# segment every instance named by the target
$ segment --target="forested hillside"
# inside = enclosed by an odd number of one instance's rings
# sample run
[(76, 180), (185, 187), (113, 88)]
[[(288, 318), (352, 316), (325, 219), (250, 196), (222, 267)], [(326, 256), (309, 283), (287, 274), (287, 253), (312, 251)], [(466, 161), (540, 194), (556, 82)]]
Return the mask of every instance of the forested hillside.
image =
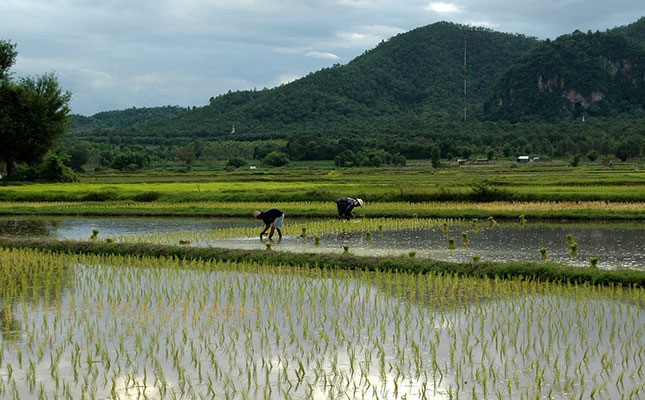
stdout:
[[(520, 154), (530, 154), (544, 158), (585, 157), (590, 160), (613, 156), (625, 160), (640, 156), (645, 146), (645, 17), (632, 24), (602, 32), (574, 33), (549, 41), (442, 22), (419, 28), (393, 37), (344, 65), (334, 65), (279, 87), (257, 91), (239, 91), (213, 97), (206, 106), (187, 108), (173, 107), (141, 108), (104, 112), (91, 117), (74, 116), (68, 147), (75, 148), (79, 142), (93, 153), (94, 162), (110, 168), (137, 168), (155, 160), (166, 166), (172, 160), (190, 167), (198, 158), (219, 159), (234, 157), (262, 159), (273, 152), (277, 160), (334, 160), (341, 166), (404, 163), (406, 158), (451, 159), (457, 157), (513, 158)], [(464, 81), (468, 94), (464, 98)]]
[[(485, 108), (486, 116), (492, 119), (517, 121), (529, 118), (549, 121), (580, 118), (584, 116), (609, 116), (641, 110), (645, 107), (645, 48), (643, 42), (618, 31), (603, 33), (585, 33), (578, 32), (560, 37), (554, 41), (549, 41), (528, 52), (509, 68), (498, 82)], [(637, 29), (645, 24), (645, 19), (638, 24), (634, 24), (629, 31), (637, 38), (641, 31)]]
[[(528, 50), (538, 45), (538, 40), (519, 35), (513, 35), (448, 23), (436, 23), (396, 36), (358, 57), (346, 65), (338, 65), (318, 71), (291, 83), (270, 90), (233, 92), (212, 98), (207, 106), (177, 112), (175, 108), (125, 110), (121, 112), (102, 113), (90, 118), (76, 118), (73, 127), (74, 136), (91, 139), (97, 136), (172, 137), (182, 136), (208, 138), (229, 135), (234, 124), (238, 135), (273, 137), (305, 129), (328, 133), (340, 130), (396, 132), (410, 120), (420, 119), (426, 122), (451, 121), (463, 119), (464, 99), (464, 72), (467, 74), (468, 114), (474, 118), (481, 117), (482, 104), (505, 69)], [(464, 71), (464, 47), (467, 52), (467, 69)], [(114, 131), (96, 130), (109, 127), (109, 121)]]

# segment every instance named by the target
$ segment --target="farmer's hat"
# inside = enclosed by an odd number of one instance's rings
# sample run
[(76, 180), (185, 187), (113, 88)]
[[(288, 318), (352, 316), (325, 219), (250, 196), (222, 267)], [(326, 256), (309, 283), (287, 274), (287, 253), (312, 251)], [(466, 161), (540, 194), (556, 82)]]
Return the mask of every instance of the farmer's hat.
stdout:
[(255, 219), (259, 218), (258, 217), (261, 213), (260, 211), (255, 211), (253, 214)]
[(364, 203), (362, 199), (358, 198), (356, 199), (359, 204), (360, 207), (363, 207)]

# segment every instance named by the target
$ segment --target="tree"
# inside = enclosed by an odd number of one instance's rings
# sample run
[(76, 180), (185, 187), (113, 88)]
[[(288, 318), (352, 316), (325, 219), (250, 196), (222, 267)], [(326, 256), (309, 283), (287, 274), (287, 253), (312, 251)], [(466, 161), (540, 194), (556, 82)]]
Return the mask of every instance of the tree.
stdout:
[(114, 158), (110, 166), (115, 169), (133, 171), (145, 167), (148, 163), (148, 158), (145, 153), (135, 152), (131, 152), (127, 153), (121, 153), (117, 155)]
[(437, 168), (440, 164), (441, 149), (436, 145), (432, 147), (431, 152), (431, 156), (432, 164), (433, 168)]
[(242, 158), (238, 157), (234, 157), (230, 159), (229, 159), (226, 165), (230, 167), (237, 168), (239, 168), (245, 165), (246, 165), (247, 161)]
[(194, 146), (190, 145), (188, 145), (182, 148), (181, 148), (176, 151), (177, 155), (178, 158), (186, 164), (186, 166), (190, 167), (197, 158), (197, 157)]
[(35, 78), (31, 77), (23, 78), (16, 83), (9, 79), (7, 71), (15, 60), (15, 45), (4, 41), (0, 41), (0, 160), (5, 161), (8, 175), (13, 174), (15, 162), (24, 162), (31, 166), (37, 164), (54, 145), (57, 140), (66, 133), (70, 110), (69, 105), (72, 93), (62, 90), (55, 75), (50, 73)]
[(89, 142), (83, 141), (73, 144), (68, 150), (70, 158), (69, 159), (68, 166), (74, 171), (78, 172), (83, 171), (83, 167), (88, 161), (90, 156), (91, 146)]
[(6, 41), (0, 40), (0, 79), (4, 80), (4, 79), (8, 78), (8, 71), (10, 67), (14, 64), (17, 54), (15, 50), (16, 44)]
[(278, 151), (273, 151), (266, 155), (263, 160), (264, 164), (269, 166), (278, 167), (283, 166), (288, 164), (290, 160), (286, 154)]
[(618, 144), (615, 151), (615, 155), (623, 162), (631, 158), (635, 158), (640, 155), (641, 147), (641, 141), (639, 137), (631, 137), (626, 139)]

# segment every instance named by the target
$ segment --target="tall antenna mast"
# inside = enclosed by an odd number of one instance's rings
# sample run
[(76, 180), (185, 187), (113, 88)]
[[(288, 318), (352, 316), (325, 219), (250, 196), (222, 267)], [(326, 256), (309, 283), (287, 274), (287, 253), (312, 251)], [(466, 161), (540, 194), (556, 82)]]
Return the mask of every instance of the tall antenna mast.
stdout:
[(467, 114), (467, 70), (466, 57), (467, 41), (467, 37), (465, 34), (464, 39), (464, 64), (463, 68), (464, 81), (463, 85), (464, 97), (464, 121), (466, 120)]

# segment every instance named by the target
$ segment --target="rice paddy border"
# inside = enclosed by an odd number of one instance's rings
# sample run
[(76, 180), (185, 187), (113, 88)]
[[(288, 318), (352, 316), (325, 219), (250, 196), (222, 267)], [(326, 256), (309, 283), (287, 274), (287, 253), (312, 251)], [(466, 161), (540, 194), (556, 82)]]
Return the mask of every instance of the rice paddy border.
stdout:
[(167, 258), (191, 260), (215, 260), (229, 262), (254, 262), (280, 266), (405, 273), (414, 274), (446, 274), (498, 279), (520, 279), (569, 284), (584, 284), (641, 288), (645, 288), (645, 271), (628, 269), (606, 270), (590, 267), (586, 268), (566, 266), (547, 261), (539, 262), (478, 262), (460, 263), (428, 259), (417, 259), (401, 257), (379, 257), (359, 256), (348, 254), (324, 254), (296, 253), (268, 250), (238, 250), (210, 247), (209, 248), (169, 245), (116, 243), (60, 240), (37, 240), (0, 237), (0, 248), (28, 248), (56, 253), (91, 254), (109, 254), (125, 256)]

